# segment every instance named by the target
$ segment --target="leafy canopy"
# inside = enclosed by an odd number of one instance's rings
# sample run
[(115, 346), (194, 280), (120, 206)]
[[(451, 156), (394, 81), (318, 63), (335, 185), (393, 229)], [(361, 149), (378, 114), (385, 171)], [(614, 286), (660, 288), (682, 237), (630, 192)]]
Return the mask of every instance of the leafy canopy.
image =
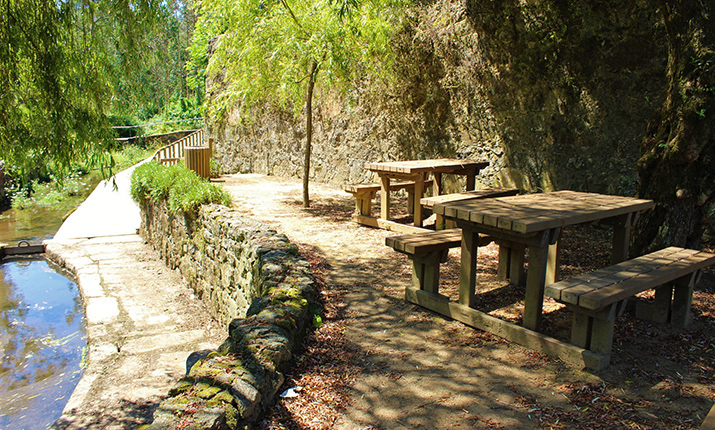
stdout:
[(327, 88), (343, 88), (357, 76), (369, 72), (377, 77), (392, 64), (390, 40), (407, 0), (318, 0), (200, 0), (196, 6), (197, 19), (191, 51), (195, 67), (205, 66), (208, 77), (217, 86), (208, 90), (217, 94), (208, 111), (213, 115), (223, 113), (238, 106), (243, 116), (254, 103), (266, 100), (293, 107), (299, 113), (305, 96), (305, 85), (313, 62), (318, 63), (317, 86)]
[(145, 50), (142, 40), (145, 30), (153, 26), (172, 2), (157, 0), (0, 0), (0, 159), (15, 178), (23, 180), (52, 173), (61, 179), (70, 172), (74, 162), (81, 161), (91, 166), (107, 167), (113, 165), (108, 150), (112, 143), (112, 135), (107, 115), (117, 98), (129, 93), (121, 76), (134, 74)]

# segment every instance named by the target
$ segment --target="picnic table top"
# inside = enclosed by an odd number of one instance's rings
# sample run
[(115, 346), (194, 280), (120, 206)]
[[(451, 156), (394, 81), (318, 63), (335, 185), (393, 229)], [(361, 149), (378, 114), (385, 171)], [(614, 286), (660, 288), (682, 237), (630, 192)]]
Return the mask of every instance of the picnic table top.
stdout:
[(459, 173), (463, 174), (470, 170), (478, 170), (488, 166), (489, 163), (484, 161), (444, 158), (442, 159), (412, 160), (406, 161), (381, 162), (373, 163), (366, 163), (365, 168), (372, 171), (379, 173), (415, 174), (428, 172), (447, 173)]
[(644, 211), (653, 207), (653, 201), (628, 197), (571, 191), (557, 191), (559, 192), (542, 193), (474, 200), (468, 200), (449, 203), (439, 203), (434, 205), (433, 212), (447, 217), (525, 234), (576, 224), (591, 222), (626, 214)]

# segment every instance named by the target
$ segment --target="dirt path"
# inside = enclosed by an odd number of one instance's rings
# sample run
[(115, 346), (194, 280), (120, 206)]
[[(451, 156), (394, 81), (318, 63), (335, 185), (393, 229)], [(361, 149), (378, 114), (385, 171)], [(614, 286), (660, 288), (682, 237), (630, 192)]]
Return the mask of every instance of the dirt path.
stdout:
[[(411, 268), (407, 259), (384, 245), (384, 238), (395, 233), (359, 226), (349, 220), (354, 206), (352, 197), (335, 186), (311, 184), (312, 208), (303, 210), (301, 202), (301, 184), (297, 180), (248, 174), (223, 177), (223, 186), (233, 195), (235, 207), (285, 233), (293, 242), (317, 249), (329, 263), (325, 283), (345, 288), (348, 322), (345, 333), (352, 347), (365, 357), (363, 368), (351, 390), (352, 403), (330, 427), (338, 430), (385, 429), (544, 428), (544, 422), (555, 428), (697, 428), (715, 399), (711, 357), (706, 346), (689, 369), (675, 357), (655, 361), (646, 352), (653, 344), (642, 344), (641, 338), (658, 337), (660, 329), (648, 326), (633, 328), (626, 322), (619, 336), (637, 338), (632, 344), (615, 344), (613, 366), (597, 375), (587, 373), (404, 302), (404, 288), (410, 282)], [(695, 324), (700, 331), (685, 333), (664, 332), (676, 348), (701, 345), (714, 340), (711, 319)], [(493, 244), (480, 252), (480, 264), (493, 267), (498, 249)], [(450, 261), (458, 261), (458, 250), (453, 250)], [(445, 272), (457, 270), (447, 265)]]
[[(349, 221), (354, 205), (351, 196), (338, 188), (320, 184), (312, 184), (312, 209), (305, 211), (301, 204), (301, 184), (297, 181), (258, 175), (240, 175), (226, 178), (224, 185), (234, 197), (234, 205), (284, 232), (292, 241), (318, 247), (331, 265), (326, 282), (349, 287), (345, 298), (350, 316), (347, 338), (369, 357), (369, 367), (353, 387), (353, 405), (335, 425), (335, 429), (349, 430), (368, 428), (393, 429), (459, 429), (474, 428), (475, 423), (493, 421), (510, 428), (532, 428), (536, 423), (530, 416), (526, 406), (520, 408), (506, 407), (519, 402), (518, 397), (525, 395), (553, 405), (565, 405), (565, 398), (540, 382), (548, 373), (550, 377), (573, 376), (574, 371), (556, 363), (542, 367), (543, 359), (533, 357), (529, 352), (488, 336), (483, 339), (474, 336), (476, 331), (403, 302), (403, 294), (411, 276), (408, 260), (384, 245), (384, 238), (396, 233), (361, 226)], [(594, 380), (592, 376), (576, 372), (583, 381)]]

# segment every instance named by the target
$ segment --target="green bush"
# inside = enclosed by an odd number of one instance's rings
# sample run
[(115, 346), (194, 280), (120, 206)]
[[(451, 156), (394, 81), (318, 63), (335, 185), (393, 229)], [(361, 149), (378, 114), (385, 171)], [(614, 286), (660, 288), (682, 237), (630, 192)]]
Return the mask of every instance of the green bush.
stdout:
[(168, 209), (170, 213), (189, 212), (197, 211), (202, 204), (216, 203), (230, 206), (231, 202), (230, 196), (224, 189), (201, 178), (181, 165), (164, 166), (152, 161), (138, 166), (133, 173), (131, 183), (131, 194), (133, 199), (138, 202), (150, 201), (155, 203), (163, 199), (167, 200)]

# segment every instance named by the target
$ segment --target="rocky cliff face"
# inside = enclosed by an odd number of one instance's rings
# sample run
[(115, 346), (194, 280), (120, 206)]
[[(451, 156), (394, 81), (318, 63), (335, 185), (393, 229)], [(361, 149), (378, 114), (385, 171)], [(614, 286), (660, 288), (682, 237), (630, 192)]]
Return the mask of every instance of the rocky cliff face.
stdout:
[[(394, 41), (399, 61), (393, 66), (397, 79), (389, 86), (371, 82), (369, 75), (347, 96), (337, 96), (325, 87), (317, 90), (312, 179), (341, 183), (363, 182), (374, 179), (363, 169), (364, 162), (444, 156), (483, 159), (492, 163), (479, 177), (483, 185), (515, 186), (529, 191), (567, 189), (624, 194), (634, 193), (636, 180), (635, 165), (647, 120), (664, 95), (666, 50), (665, 39), (652, 4), (641, 1), (516, 1), (439, 0), (422, 2), (410, 11), (410, 19)], [(255, 172), (300, 176), (305, 133), (304, 118), (293, 119), (292, 114), (265, 107), (250, 126), (239, 126), (236, 118), (229, 114), (224, 122), (211, 125), (211, 133), (217, 137), (217, 158), (225, 172)]]

